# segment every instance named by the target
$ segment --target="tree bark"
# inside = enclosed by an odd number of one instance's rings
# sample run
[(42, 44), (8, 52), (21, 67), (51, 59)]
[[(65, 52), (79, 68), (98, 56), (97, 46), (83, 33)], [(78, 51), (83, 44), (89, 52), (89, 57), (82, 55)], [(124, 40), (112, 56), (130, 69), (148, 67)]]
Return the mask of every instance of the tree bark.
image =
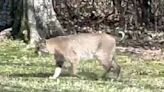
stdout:
[(22, 25), (21, 24), (23, 13), (24, 12), (23, 9), (23, 0), (12, 0), (11, 3), (12, 1), (11, 6), (11, 15), (13, 19), (12, 24), (12, 28), (11, 35), (12, 35), (14, 39), (19, 38), (19, 37), (21, 34), (20, 35), (21, 31), (22, 30), (20, 30)]
[(35, 43), (39, 42), (42, 39), (48, 38), (60, 35), (63, 35), (64, 33), (63, 29), (56, 17), (56, 14), (53, 9), (52, 0), (28, 0), (28, 7), (27, 5), (28, 9), (27, 8), (28, 16), (28, 22), (30, 34), (30, 45), (35, 46)]

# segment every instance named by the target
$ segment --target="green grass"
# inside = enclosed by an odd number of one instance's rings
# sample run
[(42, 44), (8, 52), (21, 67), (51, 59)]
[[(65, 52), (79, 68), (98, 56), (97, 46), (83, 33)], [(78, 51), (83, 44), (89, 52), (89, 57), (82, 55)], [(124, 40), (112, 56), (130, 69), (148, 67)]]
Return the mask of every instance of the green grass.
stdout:
[(54, 60), (52, 55), (48, 55), (43, 57), (40, 57), (35, 54), (33, 50), (26, 50), (24, 49), (26, 45), (23, 42), (19, 41), (7, 41), (5, 42), (1, 42), (0, 45), (0, 92), (160, 92), (164, 91), (164, 63), (161, 61), (152, 61), (146, 62), (140, 61), (136, 61), (130, 58), (130, 56), (122, 55), (118, 55), (117, 58), (118, 62), (121, 66), (122, 68), (121, 75), (121, 79), (117, 81), (100, 79), (98, 80), (94, 80), (98, 77), (103, 73), (103, 69), (102, 68), (97, 61), (95, 62), (96, 61), (81, 62), (79, 69), (79, 74), (80, 78), (73, 77), (69, 76), (69, 74), (64, 75), (59, 78), (55, 80), (50, 80), (48, 77), (52, 75), (55, 68)]

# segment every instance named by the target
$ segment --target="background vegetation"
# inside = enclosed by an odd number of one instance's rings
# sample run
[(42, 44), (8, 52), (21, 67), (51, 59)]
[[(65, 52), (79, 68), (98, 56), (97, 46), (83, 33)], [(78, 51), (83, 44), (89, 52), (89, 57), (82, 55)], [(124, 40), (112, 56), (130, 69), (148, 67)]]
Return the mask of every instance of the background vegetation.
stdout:
[(13, 27), (11, 32), (13, 37), (15, 38), (19, 37), (23, 38), (27, 42), (33, 39), (36, 41), (39, 39), (53, 37), (59, 35), (63, 35), (63, 32), (67, 34), (75, 34), (79, 32), (98, 32), (98, 31), (110, 33), (115, 35), (118, 31), (112, 30), (119, 26), (126, 34), (126, 40), (121, 44), (125, 46), (140, 46), (146, 48), (154, 48), (158, 49), (163, 47), (164, 40), (163, 42), (164, 33), (163, 35), (164, 26), (163, 28), (164, 22), (164, 0), (61, 0), (45, 0), (37, 1), (29, 0), (25, 1), (21, 0), (1, 0), (0, 2), (2, 6), (0, 6), (0, 28), (1, 32), (4, 28)]

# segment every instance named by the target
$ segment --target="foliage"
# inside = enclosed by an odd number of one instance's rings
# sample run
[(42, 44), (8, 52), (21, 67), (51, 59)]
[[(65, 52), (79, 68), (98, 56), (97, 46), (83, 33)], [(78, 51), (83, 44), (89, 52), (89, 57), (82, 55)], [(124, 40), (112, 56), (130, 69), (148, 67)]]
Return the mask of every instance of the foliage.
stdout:
[(105, 32), (112, 34), (117, 30), (112, 30), (110, 29), (115, 29), (117, 27), (121, 27), (125, 30), (123, 30), (126, 34), (126, 41), (121, 45), (132, 46), (138, 46), (152, 48), (161, 48), (163, 45), (163, 35), (160, 36), (157, 34), (163, 34), (164, 26), (163, 28), (164, 23), (164, 19), (163, 4), (164, 4), (163, 0), (75, 0), (77, 1), (71, 0), (63, 0), (65, 1), (58, 0), (54, 0), (54, 9), (57, 14), (58, 19), (63, 26), (64, 28), (68, 29), (68, 33), (88, 32), (93, 33), (98, 31)]
[(105, 80), (103, 79), (95, 80), (96, 76), (97, 77), (101, 75), (103, 70), (101, 66), (100, 67), (98, 62), (81, 62), (79, 69), (79, 74), (81, 78), (72, 77), (67, 74), (62, 76), (58, 79), (56, 80), (52, 80), (48, 79), (49, 76), (53, 74), (54, 70), (53, 58), (51, 55), (43, 56), (45, 57), (40, 57), (34, 54), (32, 49), (30, 52), (25, 49), (25, 45), (23, 42), (19, 41), (6, 41), (0, 44), (1, 49), (0, 50), (0, 91), (3, 92), (39, 92), (43, 91), (68, 92), (154, 92), (159, 91), (157, 92), (163, 91), (164, 85), (164, 72), (163, 63), (158, 61), (147, 62), (137, 61), (134, 60), (128, 56), (124, 54), (125, 55), (118, 55), (117, 59), (119, 64), (121, 65), (122, 69), (121, 79), (116, 81), (114, 80)]
[[(65, 29), (67, 30), (66, 33), (71, 34), (75, 34), (81, 32), (88, 32), (92, 33), (100, 31), (109, 33), (113, 34), (113, 32), (117, 34), (116, 30), (110, 30), (119, 27), (123, 28), (126, 35), (126, 41), (122, 45), (131, 46), (139, 46), (159, 49), (159, 48), (163, 47), (163, 43), (164, 43), (163, 39), (164, 21), (164, 0), (45, 0), (33, 2), (33, 0), (25, 0), (27, 1), (19, 0), (0, 0), (0, 4), (2, 4), (0, 11), (0, 30), (10, 27), (14, 28), (11, 33), (13, 38), (22, 37), (27, 43), (34, 38), (39, 39), (39, 35), (42, 38), (48, 38), (60, 35), (64, 33)], [(38, 32), (39, 33), (31, 37), (32, 33)], [(58, 20), (56, 21), (55, 12)], [(34, 22), (29, 23), (27, 23), (32, 20)], [(65, 28), (64, 30), (60, 24)], [(53, 8), (51, 7), (53, 2)], [(60, 22), (59, 24), (58, 19)], [(35, 16), (35, 18), (32, 17)]]
[[(164, 30), (161, 27), (164, 22), (163, 17), (163, 0), (156, 1), (156, 0), (108, 0), (75, 0), (77, 1), (71, 0), (66, 0), (64, 1), (56, 0), (52, 3), (54, 3), (54, 9), (57, 14), (58, 18), (65, 28), (67, 28), (74, 29), (74, 28), (78, 29), (78, 27), (89, 27), (93, 29), (93, 31), (97, 30), (97, 31), (102, 29), (103, 30), (107, 27), (113, 28), (119, 26), (124, 27), (130, 30), (133, 30), (138, 29), (142, 30), (145, 28), (153, 30), (156, 29), (153, 27), (157, 26), (157, 30)], [(70, 27), (75, 27), (73, 28)], [(84, 28), (79, 28), (82, 29)]]

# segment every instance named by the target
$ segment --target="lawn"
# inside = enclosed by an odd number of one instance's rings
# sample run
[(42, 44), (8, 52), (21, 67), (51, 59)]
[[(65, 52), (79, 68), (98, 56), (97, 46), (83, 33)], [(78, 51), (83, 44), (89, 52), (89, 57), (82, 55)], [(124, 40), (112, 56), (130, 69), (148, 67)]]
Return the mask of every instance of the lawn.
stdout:
[(73, 77), (69, 76), (69, 73), (64, 75), (59, 78), (55, 80), (52, 80), (48, 78), (49, 76), (54, 74), (53, 73), (55, 68), (54, 60), (52, 55), (48, 55), (43, 57), (37, 56), (34, 52), (34, 50), (27, 50), (25, 49), (26, 45), (23, 42), (19, 41), (13, 41), (7, 40), (9, 41), (1, 42), (0, 45), (0, 92), (160, 92), (164, 91), (164, 62), (160, 61), (137, 61), (137, 59), (133, 59), (132, 57), (125, 54), (121, 54), (117, 56), (117, 60), (121, 67), (122, 67), (121, 73), (121, 77), (118, 81), (113, 80), (109, 80), (101, 79), (96, 80), (103, 72), (102, 68), (97, 61), (90, 61), (84, 62), (82, 61), (79, 67), (79, 74), (80, 78)]

